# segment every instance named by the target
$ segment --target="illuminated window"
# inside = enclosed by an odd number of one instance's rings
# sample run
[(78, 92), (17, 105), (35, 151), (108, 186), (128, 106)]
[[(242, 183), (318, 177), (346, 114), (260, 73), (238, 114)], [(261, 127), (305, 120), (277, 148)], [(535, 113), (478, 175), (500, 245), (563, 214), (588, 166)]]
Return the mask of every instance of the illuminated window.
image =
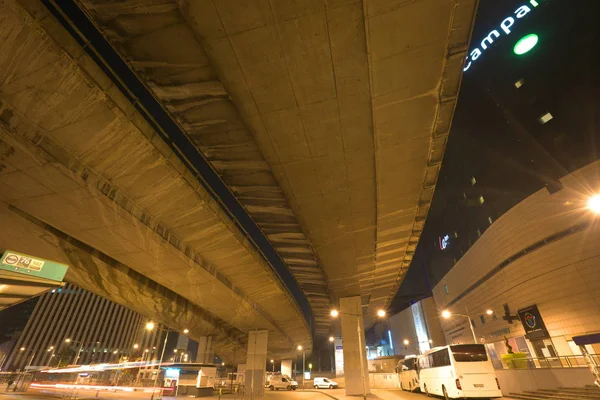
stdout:
[(553, 117), (551, 113), (547, 113), (542, 116), (541, 116), (539, 120), (542, 124), (546, 124), (548, 122), (553, 119)]
[(476, 183), (477, 182), (475, 177), (473, 177), (472, 176), (471, 181), (472, 186), (474, 186)]
[(477, 229), (476, 233), (479, 238), (481, 236), (481, 232), (480, 229)]
[(466, 199), (467, 197), (466, 193), (464, 191), (463, 193), (463, 198)]
[(491, 216), (489, 216), (488, 219), (489, 224), (491, 225), (493, 222), (493, 220)]
[(516, 81), (514, 85), (515, 85), (516, 88), (521, 88), (524, 84), (524, 79), (519, 79), (521, 80)]
[(445, 293), (448, 294), (449, 294), (449, 289), (447, 284), (445, 284), (444, 287)]
[(479, 203), (481, 204), (485, 203), (483, 202), (485, 201), (483, 196), (480, 196), (479, 199)]

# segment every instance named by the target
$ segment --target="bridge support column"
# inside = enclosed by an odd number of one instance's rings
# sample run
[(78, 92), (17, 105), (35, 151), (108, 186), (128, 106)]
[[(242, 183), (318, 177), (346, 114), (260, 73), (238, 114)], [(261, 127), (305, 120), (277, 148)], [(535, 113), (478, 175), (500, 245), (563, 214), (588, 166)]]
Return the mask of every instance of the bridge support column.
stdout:
[(361, 395), (370, 393), (368, 367), (365, 348), (366, 349), (363, 319), (362, 314), (362, 304), (360, 296), (340, 298), (340, 310), (342, 335), (345, 384), (347, 395)]
[(198, 350), (196, 360), (197, 363), (215, 363), (214, 356), (215, 358), (214, 351), (214, 338), (211, 336), (202, 336), (198, 341)]
[(268, 330), (258, 330), (256, 331), (251, 331), (249, 334), (247, 349), (247, 356), (245, 376), (245, 389), (247, 394), (251, 396), (263, 396), (264, 392), (265, 378), (266, 380), (265, 372), (267, 356), (267, 348)]

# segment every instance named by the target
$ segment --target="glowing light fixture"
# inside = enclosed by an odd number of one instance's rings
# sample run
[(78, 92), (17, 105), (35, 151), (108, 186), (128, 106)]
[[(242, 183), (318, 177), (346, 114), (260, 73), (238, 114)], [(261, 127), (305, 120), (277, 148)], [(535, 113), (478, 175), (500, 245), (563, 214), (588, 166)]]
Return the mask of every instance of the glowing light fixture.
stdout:
[(450, 311), (446, 310), (443, 310), (441, 316), (445, 319), (449, 319), (451, 316), (452, 315)]
[(587, 208), (596, 214), (600, 214), (600, 195), (594, 195), (588, 199)]
[(333, 336), (330, 336), (329, 339), (330, 342), (334, 342), (334, 340), (335, 340)]
[(513, 49), (514, 53), (517, 55), (523, 55), (527, 53), (533, 49), (537, 44), (539, 40), (539, 36), (535, 34), (529, 34), (518, 40)]
[(339, 311), (335, 309), (332, 309), (330, 312), (331, 317), (335, 318), (339, 316)]
[(146, 323), (145, 328), (146, 330), (151, 331), (155, 328), (155, 324), (154, 323), (150, 321), (151, 322)]
[(381, 318), (386, 316), (386, 311), (382, 309), (381, 309), (377, 311), (377, 316)]
[(298, 345), (297, 348), (298, 351), (301, 351), (303, 349), (302, 345)]
[(486, 313), (487, 315), (491, 315), (493, 314), (493, 310), (489, 309), (487, 311), (486, 309)]

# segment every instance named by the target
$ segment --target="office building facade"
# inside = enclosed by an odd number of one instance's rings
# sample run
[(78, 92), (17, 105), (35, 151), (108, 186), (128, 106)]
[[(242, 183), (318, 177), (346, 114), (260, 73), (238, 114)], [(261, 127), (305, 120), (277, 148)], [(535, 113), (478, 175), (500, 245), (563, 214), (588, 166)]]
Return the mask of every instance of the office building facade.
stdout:
[(62, 366), (73, 364), (88, 364), (128, 360), (159, 359), (164, 337), (164, 330), (157, 326), (151, 333), (145, 329), (147, 318), (120, 305), (70, 284), (61, 288), (50, 291), (40, 297), (24, 329), (6, 358), (2, 370), (21, 370), (29, 367)]

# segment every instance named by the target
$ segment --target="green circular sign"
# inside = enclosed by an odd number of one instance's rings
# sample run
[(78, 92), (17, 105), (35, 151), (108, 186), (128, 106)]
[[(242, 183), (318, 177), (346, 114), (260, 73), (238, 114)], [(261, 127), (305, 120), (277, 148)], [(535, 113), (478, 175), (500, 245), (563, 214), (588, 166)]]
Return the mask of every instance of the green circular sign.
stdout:
[(516, 55), (522, 55), (527, 53), (533, 49), (537, 45), (539, 38), (537, 34), (528, 34), (520, 39), (515, 45), (513, 50)]

